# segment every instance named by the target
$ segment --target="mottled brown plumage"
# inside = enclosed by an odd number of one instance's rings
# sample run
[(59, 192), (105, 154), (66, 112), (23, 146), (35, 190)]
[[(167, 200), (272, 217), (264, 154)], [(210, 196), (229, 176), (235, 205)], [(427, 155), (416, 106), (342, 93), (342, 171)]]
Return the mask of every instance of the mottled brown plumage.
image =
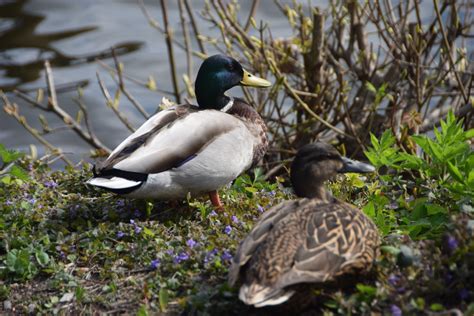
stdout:
[(323, 182), (339, 172), (345, 172), (350, 164), (350, 171), (358, 171), (367, 172), (372, 170), (369, 166), (343, 158), (329, 145), (317, 143), (303, 147), (293, 162), (291, 173), (292, 183), (301, 199), (283, 202), (265, 213), (241, 244), (233, 260), (229, 275), (229, 282), (233, 285), (240, 279), (242, 283), (239, 296), (245, 303), (256, 307), (279, 304), (289, 299), (293, 294), (297, 285), (311, 283), (321, 284), (349, 274), (369, 272), (378, 253), (379, 239), (377, 227), (363, 212), (351, 205), (331, 197), (324, 189)]
[(233, 106), (229, 109), (228, 113), (238, 118), (243, 121), (249, 130), (256, 139), (260, 139), (260, 142), (256, 142), (254, 146), (254, 153), (252, 161), (252, 166), (254, 166), (262, 159), (266, 152), (268, 148), (268, 141), (266, 133), (267, 129), (266, 124), (256, 110), (248, 105), (244, 100), (239, 98), (235, 98)]

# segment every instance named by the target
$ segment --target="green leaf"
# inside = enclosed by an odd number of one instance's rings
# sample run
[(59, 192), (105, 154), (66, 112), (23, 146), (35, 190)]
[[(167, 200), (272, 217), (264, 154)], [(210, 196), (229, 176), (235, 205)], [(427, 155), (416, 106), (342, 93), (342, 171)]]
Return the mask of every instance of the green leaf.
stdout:
[(469, 172), (468, 179), (468, 185), (472, 187), (474, 187), (474, 170), (472, 170)]
[(79, 302), (83, 300), (85, 296), (85, 289), (81, 286), (77, 286), (75, 292), (75, 296), (77, 301), (79, 301)]
[(382, 252), (389, 253), (393, 255), (398, 255), (400, 253), (400, 249), (393, 246), (385, 245), (386, 246), (381, 246), (380, 248)]
[(464, 184), (465, 183), (462, 175), (458, 168), (450, 162), (448, 160), (448, 164), (447, 162), (449, 172), (453, 178), (459, 182)]
[(45, 267), (50, 261), (49, 255), (41, 249), (37, 249), (35, 253), (35, 256), (37, 261), (41, 267)]
[(376, 293), (376, 288), (372, 286), (361, 284), (360, 283), (356, 285), (357, 290), (361, 293), (366, 294), (370, 296), (374, 296)]
[(424, 152), (428, 153), (430, 152), (430, 148), (428, 144), (428, 140), (426, 136), (414, 135), (410, 137), (413, 139), (411, 140), (415, 141), (416, 144), (422, 148)]
[(29, 179), (28, 173), (22, 168), (18, 166), (14, 165), (10, 170), (9, 174), (10, 173), (13, 176), (17, 178), (25, 181)]
[(153, 237), (155, 236), (154, 232), (151, 230), (145, 227), (143, 229), (143, 233), (148, 236)]
[(427, 214), (427, 215), (431, 216), (432, 215), (441, 213), (446, 214), (447, 212), (447, 210), (443, 207), (439, 205), (435, 204), (426, 204), (425, 206)]
[(251, 193), (255, 193), (258, 192), (258, 189), (257, 189), (253, 187), (245, 187), (245, 190)]
[(15, 263), (17, 259), (18, 250), (17, 249), (13, 249), (7, 253), (6, 260), (6, 264), (10, 271), (15, 271)]
[(403, 168), (414, 169), (424, 169), (425, 167), (424, 160), (416, 156), (406, 153), (400, 153), (397, 158), (397, 162), (400, 162), (400, 166)]
[(3, 183), (8, 185), (9, 184), (10, 184), (12, 179), (11, 176), (7, 175), (2, 177), (1, 177), (0, 181)]
[(465, 139), (469, 139), (474, 138), (474, 129), (469, 129), (471, 130), (466, 131), (464, 135), (465, 135)]
[(149, 315), (147, 310), (146, 305), (141, 305), (138, 310), (137, 312), (137, 316), (147, 316)]
[(430, 305), (430, 309), (433, 311), (442, 311), (444, 310), (444, 306), (443, 305), (438, 303), (435, 303)]
[(5, 145), (0, 144), (0, 157), (3, 162), (3, 163), (7, 164), (14, 161), (23, 156), (23, 153), (11, 150), (7, 150), (4, 146)]
[(376, 94), (377, 92), (377, 90), (373, 84), (367, 81), (365, 84), (365, 85), (367, 89), (368, 90)]
[(363, 212), (372, 219), (376, 218), (375, 217), (375, 207), (373, 202), (371, 201), (363, 207)]
[(374, 134), (370, 133), (370, 135), (372, 146), (376, 151), (379, 151), (380, 149), (379, 141), (378, 140)]
[(443, 162), (444, 160), (444, 158), (441, 151), (440, 145), (434, 142), (430, 139), (427, 139), (427, 142), (431, 151), (432, 154), (438, 161)]
[(392, 131), (388, 129), (386, 130), (385, 130), (381, 137), (381, 141), (380, 142), (383, 148), (386, 149), (391, 146), (395, 143), (395, 137), (392, 132)]
[(159, 302), (161, 311), (165, 312), (169, 301), (169, 295), (167, 289), (162, 287), (159, 291)]

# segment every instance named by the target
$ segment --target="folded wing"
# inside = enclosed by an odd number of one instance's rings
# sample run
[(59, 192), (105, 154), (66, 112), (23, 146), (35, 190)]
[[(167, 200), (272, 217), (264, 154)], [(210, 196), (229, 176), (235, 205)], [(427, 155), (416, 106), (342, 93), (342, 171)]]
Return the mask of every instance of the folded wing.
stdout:
[(146, 174), (159, 173), (179, 166), (196, 155), (205, 148), (208, 144), (221, 135), (226, 133), (239, 126), (239, 121), (227, 114), (213, 110), (199, 110), (195, 107), (187, 105), (183, 105), (161, 112), (151, 118), (139, 129), (118, 146), (101, 166), (97, 170), (98, 175), (107, 174), (107, 170), (121, 170), (127, 172)]

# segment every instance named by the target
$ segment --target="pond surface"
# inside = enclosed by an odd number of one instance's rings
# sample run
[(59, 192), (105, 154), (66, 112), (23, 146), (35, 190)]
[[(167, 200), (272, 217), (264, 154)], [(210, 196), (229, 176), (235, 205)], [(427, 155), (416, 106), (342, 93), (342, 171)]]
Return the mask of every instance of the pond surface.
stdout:
[[(99, 73), (109, 91), (114, 94), (117, 86), (107, 71), (96, 62), (97, 56), (111, 66), (110, 48), (114, 46), (120, 60), (124, 65), (126, 73), (146, 82), (149, 76), (154, 76), (159, 90), (172, 91), (167, 51), (164, 36), (149, 24), (136, 0), (0, 0), (0, 89), (6, 91), (11, 100), (19, 104), (21, 112), (34, 127), (41, 129), (38, 117), (39, 112), (14, 97), (9, 91), (16, 89), (33, 91), (40, 87), (45, 87), (44, 60), (51, 60), (56, 86), (77, 82), (83, 83), (83, 100), (88, 109), (95, 133), (108, 148), (113, 148), (130, 133), (106, 105), (95, 74)], [(16, 120), (0, 110), (0, 142), (11, 148), (28, 150), (30, 144), (39, 144)], [(262, 0), (255, 18), (269, 24), (274, 38), (291, 36), (291, 30), (287, 20), (271, 0)], [(89, 159), (90, 147), (71, 132), (64, 130), (47, 136), (47, 140), (64, 150), (72, 160)], [(150, 91), (134, 84), (128, 84), (128, 89), (150, 114), (155, 111), (164, 94)], [(218, 31), (200, 17), (205, 0), (191, 0), (202, 35), (218, 36)], [(182, 36), (179, 17), (178, 1), (168, 1), (169, 20), (175, 37), (182, 42)], [(79, 109), (73, 98), (77, 96), (77, 91), (73, 89), (58, 95), (59, 105), (74, 114)], [(135, 128), (143, 122), (143, 118), (122, 95), (120, 107)], [(161, 23), (162, 15), (158, 0), (145, 0), (145, 5), (152, 17)], [(178, 74), (186, 73), (185, 52), (175, 45), (175, 52)], [(422, 1), (423, 18), (431, 18), (434, 14), (431, 1)], [(242, 22), (246, 20), (252, 1), (240, 1)], [(312, 6), (328, 7), (328, 0), (310, 1)], [(62, 126), (60, 122), (48, 113), (52, 128)], [(378, 43), (377, 35), (372, 32), (370, 40)], [(291, 4), (293, 0), (279, 0), (283, 5)], [(240, 95), (240, 88), (234, 88), (231, 94)], [(196, 72), (201, 60), (195, 59), (194, 66)], [(44, 149), (39, 145), (39, 154), (44, 153)], [(299, 1), (306, 6), (309, 1)], [(208, 45), (208, 53), (213, 53)], [(179, 85), (184, 88), (182, 80)]]
[[(158, 88), (168, 91), (172, 90), (165, 40), (161, 34), (149, 25), (136, 0), (79, 0), (20, 0), (16, 1), (0, 0), (0, 89), (10, 91), (16, 88), (31, 90), (46, 86), (43, 68), (44, 60), (50, 60), (56, 85), (82, 81), (85, 83), (83, 100), (89, 110), (95, 132), (107, 146), (113, 148), (129, 134), (105, 103), (96, 78), (98, 71), (110, 92), (115, 93), (116, 86), (106, 70), (95, 61), (97, 55), (109, 65), (113, 65), (109, 49), (114, 46), (127, 73), (144, 81), (151, 75), (155, 78)], [(30, 144), (37, 144), (36, 140), (22, 128), (16, 120), (5, 114), (2, 109), (0, 113), (0, 142), (11, 148), (28, 150)], [(67, 130), (46, 136), (49, 141), (62, 148), (73, 160), (88, 159), (90, 147)], [(291, 32), (286, 20), (276, 6), (263, 6), (267, 1), (262, 1), (256, 16), (257, 21), (262, 20), (270, 24), (274, 37), (289, 36)], [(155, 111), (163, 95), (129, 83), (128, 89), (151, 114)], [(182, 39), (177, 1), (168, 1), (170, 23), (178, 40)], [(11, 100), (19, 103), (21, 112), (33, 126), (42, 129), (37, 117), (38, 112), (8, 93)], [(205, 2), (192, 0), (192, 4), (203, 34), (213, 36), (218, 34), (216, 30), (198, 16)], [(77, 111), (77, 106), (72, 99), (77, 96), (77, 90), (58, 94), (59, 104), (73, 113)], [(122, 97), (121, 108), (135, 127), (144, 119)], [(158, 0), (144, 2), (150, 14), (161, 23), (162, 15)], [(185, 52), (175, 46), (178, 73), (186, 73)], [(242, 19), (246, 19), (246, 15), (250, 9), (251, 1), (242, 1)], [(56, 120), (50, 119), (52, 127), (62, 125)], [(195, 74), (201, 61), (195, 59)], [(240, 92), (235, 88), (235, 95)], [(37, 148), (42, 153), (42, 146)]]

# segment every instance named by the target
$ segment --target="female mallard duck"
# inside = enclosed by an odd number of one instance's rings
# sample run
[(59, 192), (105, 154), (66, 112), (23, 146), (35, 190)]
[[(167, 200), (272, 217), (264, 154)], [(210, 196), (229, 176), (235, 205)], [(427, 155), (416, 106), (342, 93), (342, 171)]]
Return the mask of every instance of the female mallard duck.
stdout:
[(240, 277), (242, 281), (239, 297), (244, 303), (258, 307), (280, 304), (288, 300), (295, 293), (295, 284), (320, 283), (334, 280), (339, 276), (357, 272), (368, 272), (378, 252), (379, 238), (377, 227), (363, 212), (351, 205), (335, 199), (325, 190), (323, 182), (342, 172), (374, 172), (373, 166), (342, 157), (330, 144), (316, 143), (302, 147), (298, 152), (291, 166), (291, 181), (295, 192), (301, 199), (281, 203), (265, 213), (241, 244), (233, 259), (229, 274), (229, 283), (233, 286)]
[(206, 59), (200, 67), (195, 84), (195, 91), (199, 107), (187, 104), (177, 106), (161, 111), (150, 118), (138, 129), (118, 146), (102, 164), (94, 166), (94, 177), (86, 183), (131, 197), (160, 199), (165, 200), (186, 197), (188, 193), (195, 195), (209, 193), (212, 203), (217, 206), (221, 206), (216, 190), (230, 182), (261, 159), (267, 150), (266, 126), (257, 112), (243, 100), (225, 95), (225, 91), (237, 85), (260, 87), (270, 87), (270, 82), (252, 75), (243, 69), (237, 61), (230, 57), (222, 55), (215, 55)]

